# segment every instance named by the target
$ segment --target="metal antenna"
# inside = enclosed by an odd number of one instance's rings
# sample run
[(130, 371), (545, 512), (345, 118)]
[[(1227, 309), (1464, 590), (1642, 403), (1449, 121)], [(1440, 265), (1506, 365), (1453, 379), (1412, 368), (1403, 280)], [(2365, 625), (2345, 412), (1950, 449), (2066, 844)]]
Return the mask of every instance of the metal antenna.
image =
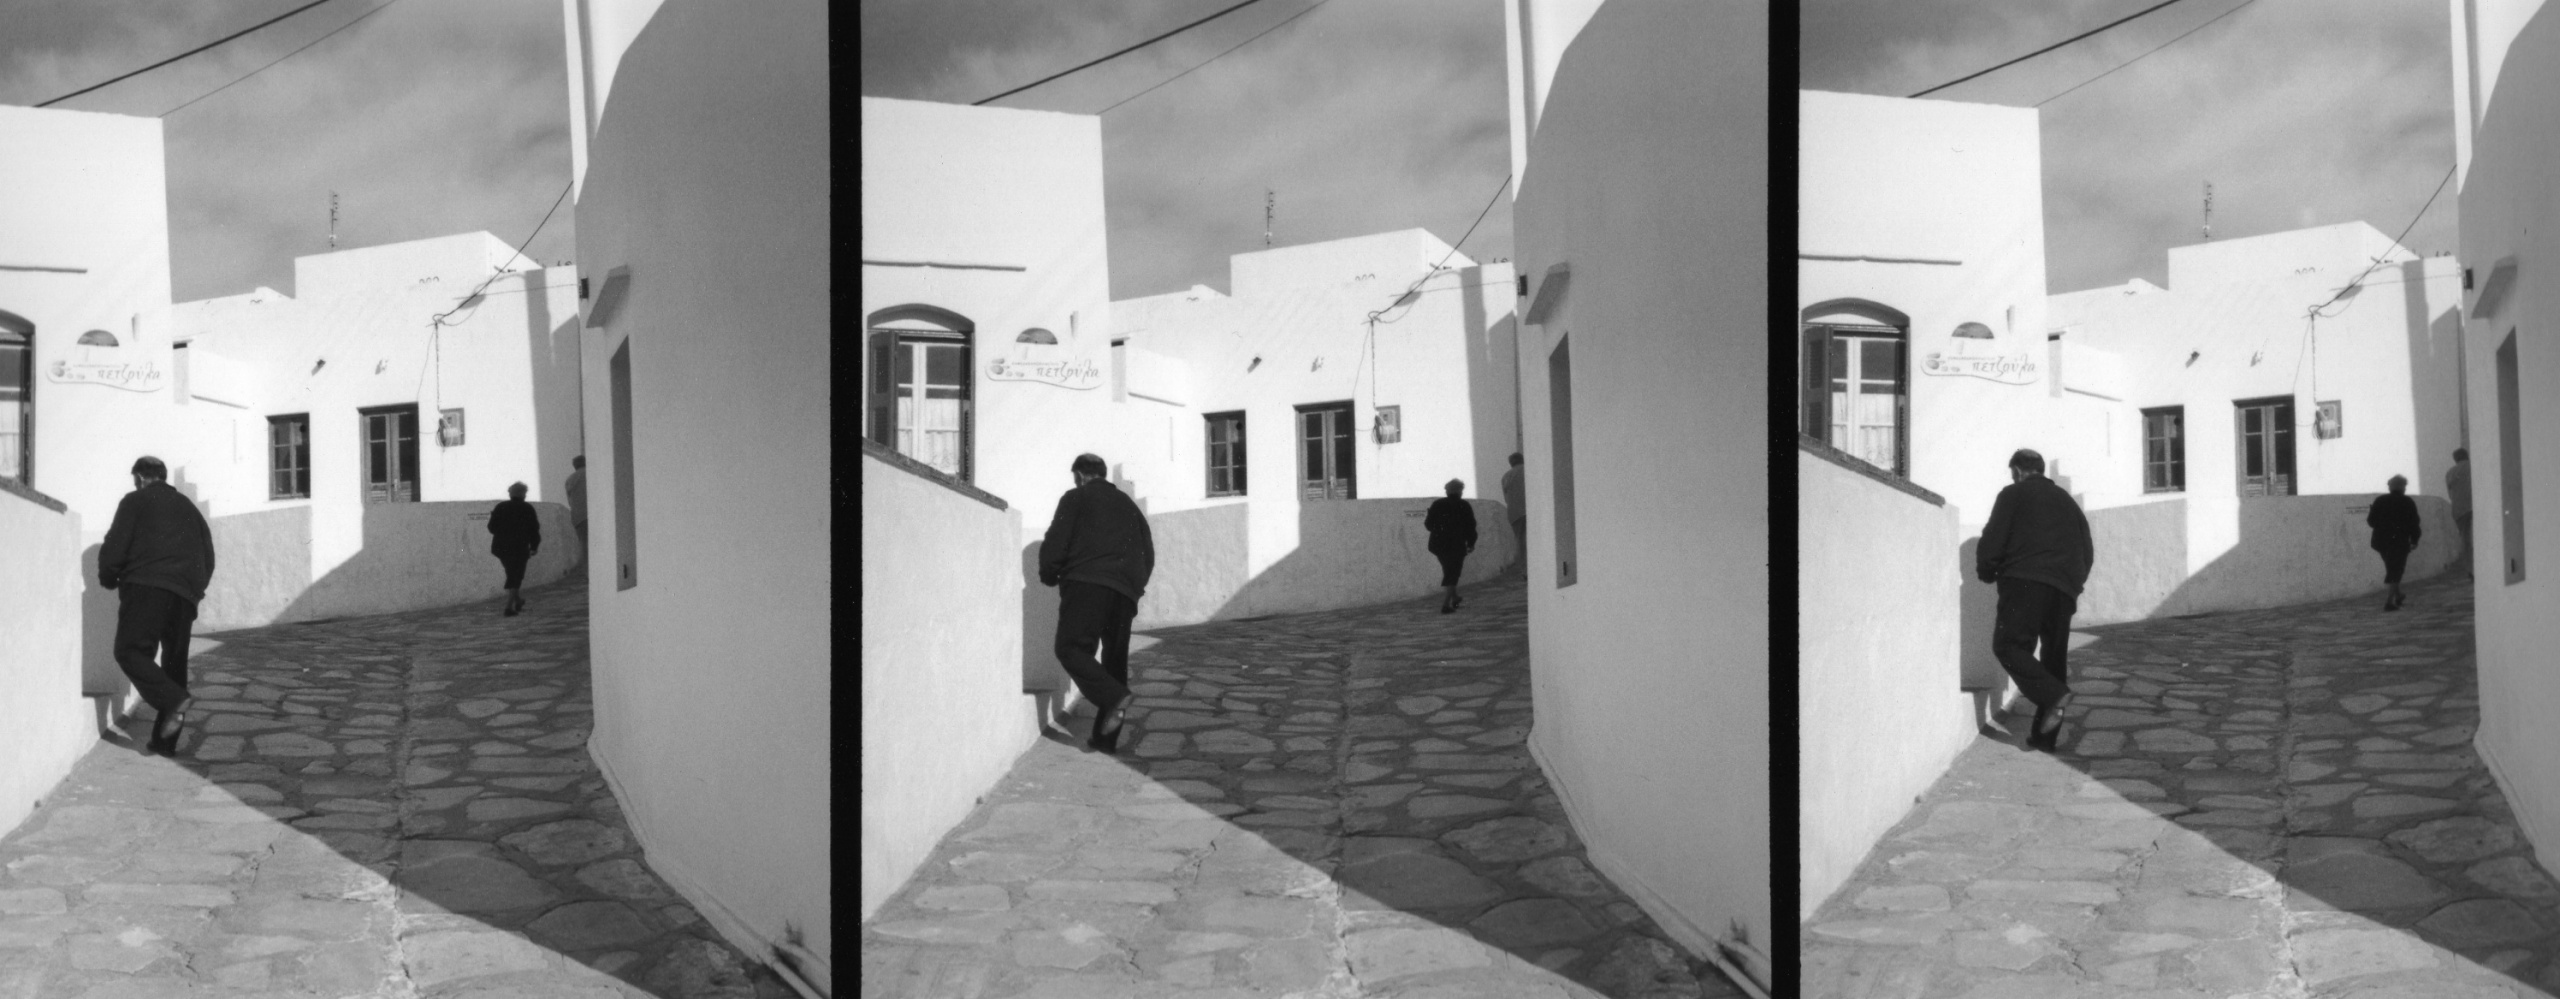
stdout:
[(329, 230), (328, 240), (329, 248), (334, 251), (337, 245), (335, 230), (338, 220), (338, 193), (333, 190), (330, 194)]
[(1270, 247), (1272, 243), (1272, 229), (1276, 206), (1276, 190), (1266, 189), (1265, 247)]

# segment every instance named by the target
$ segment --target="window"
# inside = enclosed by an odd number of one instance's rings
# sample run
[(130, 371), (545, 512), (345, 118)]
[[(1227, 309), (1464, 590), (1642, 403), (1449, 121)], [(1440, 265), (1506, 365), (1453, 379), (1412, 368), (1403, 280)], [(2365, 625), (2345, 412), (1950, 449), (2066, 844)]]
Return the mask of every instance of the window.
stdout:
[(1352, 421), (1352, 403), (1346, 402), (1298, 407), (1299, 432), (1302, 448), (1301, 479), (1303, 500), (1356, 499), (1355, 476), (1355, 440)]
[(1551, 479), (1553, 484), (1554, 536), (1559, 588), (1572, 585), (1577, 581), (1574, 491), (1571, 375), (1568, 337), (1561, 337), (1549, 360)]
[(2295, 495), (2294, 409), (2292, 400), (2288, 396), (2236, 402), (2239, 439), (2239, 489), (2242, 497)]
[(2184, 449), (2183, 406), (2142, 409), (2144, 448), (2144, 492), (2175, 492), (2184, 490)]
[(0, 311), (0, 478), (14, 479), (22, 484), (32, 486), (35, 371), (34, 363), (35, 325), (12, 313)]
[(1209, 414), (1205, 417), (1207, 430), (1207, 493), (1210, 497), (1247, 495), (1245, 417), (1242, 411)]
[(2522, 470), (2521, 461), (2519, 375), (2515, 332), (2511, 330), (2496, 352), (2496, 381), (2498, 396), (2498, 432), (2500, 451), (2501, 522), (2505, 561), (2505, 582), (2509, 585), (2523, 581), (2526, 577)]
[(946, 311), (925, 306), (907, 306), (875, 313), (869, 330), (866, 429), (867, 437), (962, 481), (973, 479), (972, 322)]
[(636, 507), (633, 432), (633, 413), (629, 342), (627, 338), (615, 351), (609, 362), (610, 402), (612, 427), (613, 479), (617, 562), (617, 590), (636, 587)]
[(270, 499), (309, 498), (310, 492), (309, 414), (269, 416), (270, 480)]
[(1836, 323), (1813, 323), (1803, 326), (1799, 389), (1802, 433), (1896, 475), (1908, 475), (1908, 394), (1906, 380), (1906, 337), (1902, 329), (1891, 326)]
[(415, 404), (360, 410), (362, 429), (358, 440), (363, 442), (364, 501), (368, 504), (390, 502), (415, 502), (419, 500), (418, 465), (419, 460), (417, 410)]

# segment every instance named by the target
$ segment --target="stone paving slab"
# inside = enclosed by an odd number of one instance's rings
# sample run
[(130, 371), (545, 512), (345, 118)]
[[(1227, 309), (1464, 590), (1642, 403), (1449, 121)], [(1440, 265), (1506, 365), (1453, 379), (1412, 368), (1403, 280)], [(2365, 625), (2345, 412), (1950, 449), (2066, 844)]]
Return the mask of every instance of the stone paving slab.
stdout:
[(1742, 995), (1717, 973), (1682, 950), (1590, 865), (1554, 794), (1523, 747), (1530, 725), (1524, 589), (1516, 581), (1469, 588), (1458, 614), (1438, 615), (1436, 599), (1345, 611), (1157, 630), (1158, 642), (1130, 659), (1135, 702), (1118, 758), (1083, 751), (1083, 729), (1037, 742), (862, 930), (862, 996), (944, 999), (1332, 996), (1392, 999), (1699, 999)]
[[(644, 865), (619, 808), (583, 750), (591, 725), (583, 580), (527, 591), (528, 611), (502, 618), (497, 603), (223, 633), (190, 660), (196, 706), (176, 757), (149, 756), (119, 732), (100, 742), (24, 824), (0, 840), (0, 998), (103, 999), (110, 997), (290, 997), (787, 999), (791, 990), (724, 942)], [(125, 721), (124, 731), (148, 735), (149, 718)]]
[(1805, 995), (1846, 997), (2149, 996), (2513, 999), (2560, 994), (2560, 889), (2533, 859), (2509, 808), (2469, 745), (2477, 717), (2469, 582), (2438, 579), (2414, 585), (2403, 611), (2380, 613), (2380, 597), (2092, 628), (2099, 640), (2072, 653), (2076, 701), (2060, 754), (2026, 752), (2014, 739), (1978, 739), (1801, 930)]

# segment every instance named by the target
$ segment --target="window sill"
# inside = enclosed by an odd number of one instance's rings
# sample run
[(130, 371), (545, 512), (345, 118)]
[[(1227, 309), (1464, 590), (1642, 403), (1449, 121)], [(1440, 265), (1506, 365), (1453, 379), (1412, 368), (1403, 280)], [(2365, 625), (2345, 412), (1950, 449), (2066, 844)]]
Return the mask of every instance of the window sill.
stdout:
[(1799, 449), (1937, 506), (1944, 507), (1946, 502), (1941, 496), (1906, 479), (1800, 433), (1798, 439)]
[(49, 509), (57, 513), (68, 513), (67, 505), (61, 501), (24, 484), (15, 478), (0, 477), (0, 491), (15, 495)]
[(892, 466), (940, 485), (999, 510), (1006, 510), (1009, 506), (1003, 499), (866, 438), (861, 441), (862, 450), (866, 454)]

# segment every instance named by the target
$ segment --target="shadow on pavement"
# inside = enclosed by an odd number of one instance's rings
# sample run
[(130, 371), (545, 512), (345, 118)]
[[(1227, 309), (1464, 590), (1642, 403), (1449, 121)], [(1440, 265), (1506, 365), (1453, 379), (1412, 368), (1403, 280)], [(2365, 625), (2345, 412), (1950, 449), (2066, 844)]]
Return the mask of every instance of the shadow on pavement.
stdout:
[(1806, 925), (1803, 963), (1808, 989), (1917, 996), (1984, 995), (2250, 994), (2487, 997), (2539, 996), (2560, 987), (2560, 889), (2536, 863), (2495, 783), (2469, 747), (2477, 719), (2469, 581), (2438, 579), (2411, 585), (2404, 610), (2383, 614), (2379, 594), (2298, 607), (2197, 615), (2086, 628), (2097, 640), (2071, 653), (2075, 702), (2058, 755), (2021, 749), (2030, 716), (2009, 717), (2010, 739), (1978, 739)]
[(746, 961), (648, 869), (613, 796), (583, 749), (591, 726), (583, 579), (525, 591), (529, 607), (520, 617), (500, 617), (496, 600), (443, 609), (243, 630), (199, 640), (190, 664), (193, 705), (177, 757), (145, 755), (149, 709), (91, 752), (37, 814), (0, 844), (0, 995), (301, 995), (532, 996), (781, 999), (792, 994), (770, 971)]

